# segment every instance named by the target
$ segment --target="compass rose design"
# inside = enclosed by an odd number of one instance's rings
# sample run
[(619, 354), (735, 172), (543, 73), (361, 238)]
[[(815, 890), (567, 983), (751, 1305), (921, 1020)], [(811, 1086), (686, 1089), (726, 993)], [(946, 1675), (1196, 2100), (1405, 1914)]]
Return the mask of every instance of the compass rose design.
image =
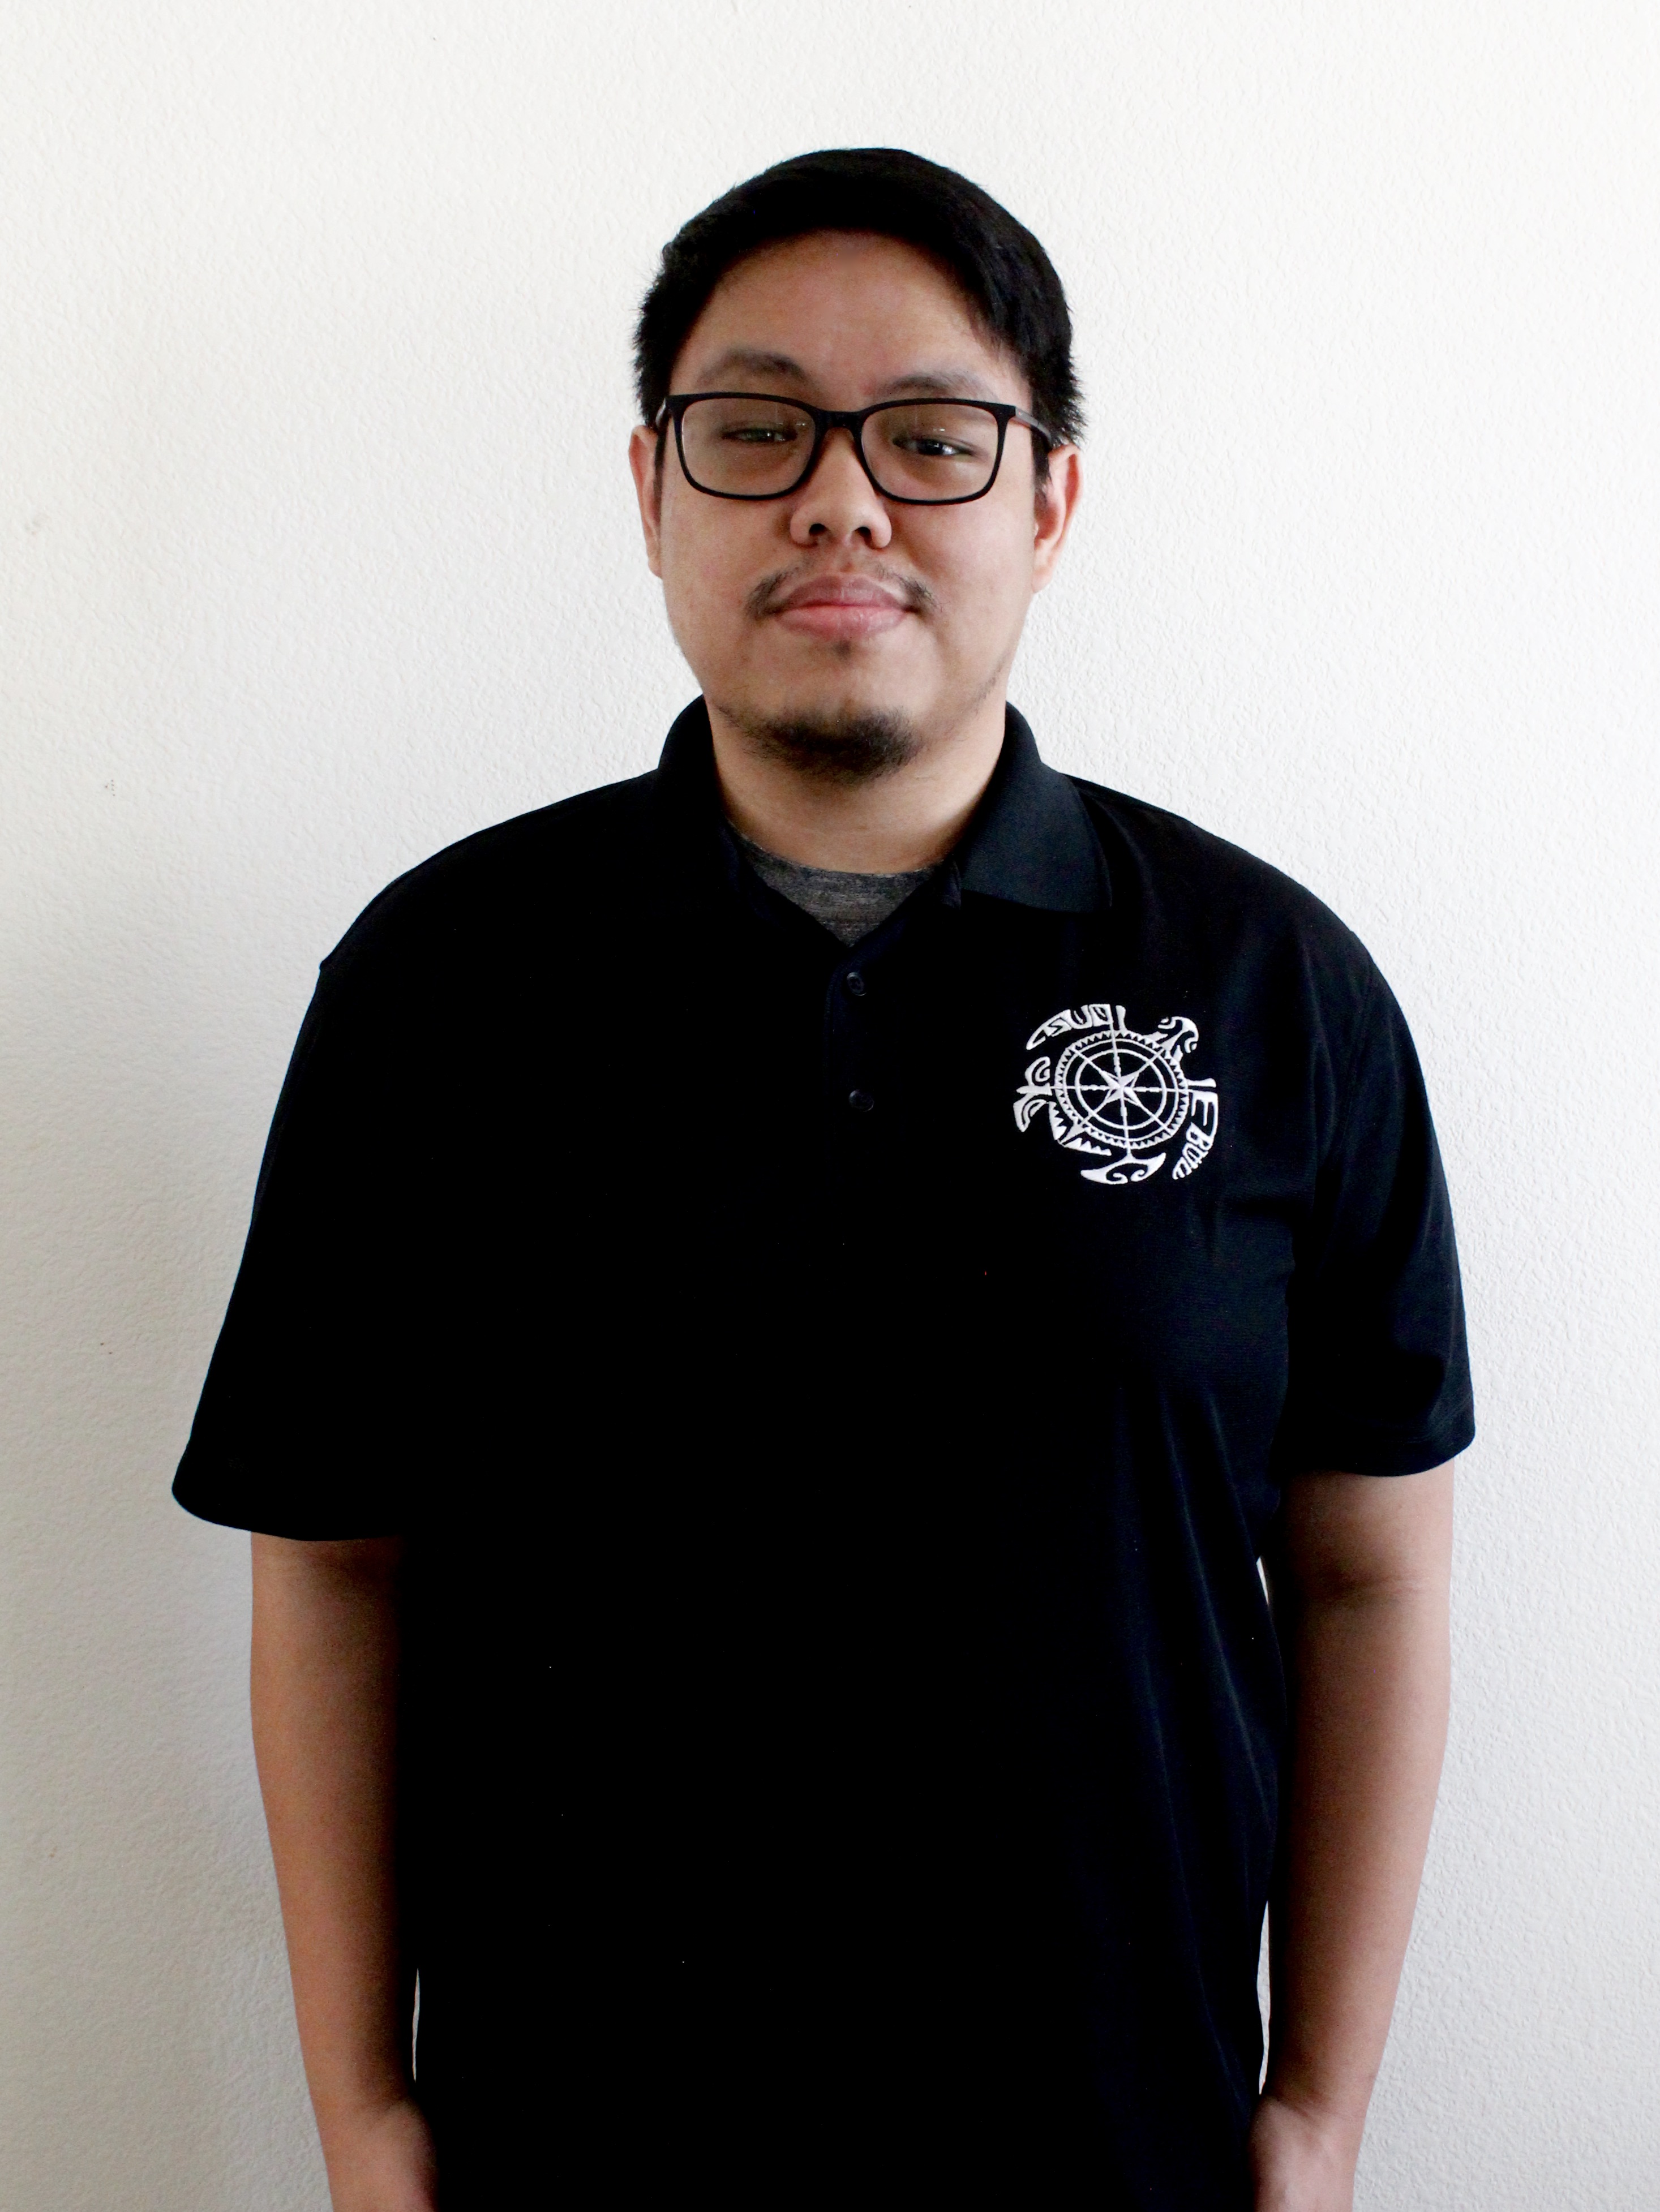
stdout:
[(1183, 1141), (1171, 1179), (1183, 1180), (1201, 1165), (1215, 1139), (1219, 1103), (1214, 1079), (1189, 1078), (1183, 1064), (1198, 1042), (1198, 1026), (1186, 1017), (1167, 1017), (1150, 1033), (1130, 1029), (1122, 1006), (1091, 1004), (1056, 1013), (1026, 1041), (1028, 1052), (1063, 1036), (1070, 1040), (1057, 1052), (1032, 1060), (1013, 1103), (1017, 1127), (1024, 1133), (1046, 1106), (1053, 1139), (1066, 1150), (1092, 1156), (1103, 1164), (1079, 1170), (1083, 1179), (1112, 1187), (1146, 1182), (1160, 1170), (1178, 1138)]

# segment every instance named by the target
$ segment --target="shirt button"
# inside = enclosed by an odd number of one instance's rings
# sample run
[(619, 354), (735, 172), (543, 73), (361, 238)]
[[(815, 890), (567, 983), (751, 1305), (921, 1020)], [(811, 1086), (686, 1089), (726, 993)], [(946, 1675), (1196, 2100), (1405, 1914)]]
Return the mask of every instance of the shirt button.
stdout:
[(873, 1097), (867, 1091), (859, 1087), (849, 1091), (848, 1103), (854, 1110), (860, 1113), (869, 1113), (873, 1109), (875, 1103)]
[(844, 980), (846, 988), (849, 994), (861, 999), (866, 993), (866, 981), (860, 972), (854, 970), (848, 972)]

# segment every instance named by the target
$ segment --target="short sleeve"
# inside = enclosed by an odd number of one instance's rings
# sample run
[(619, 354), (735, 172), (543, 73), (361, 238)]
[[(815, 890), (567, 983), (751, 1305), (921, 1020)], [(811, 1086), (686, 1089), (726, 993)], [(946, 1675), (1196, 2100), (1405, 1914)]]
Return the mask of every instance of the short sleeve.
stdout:
[(183, 1506), (210, 1521), (294, 1537), (343, 1538), (399, 1532), (410, 1523), (435, 1442), (429, 1290), (443, 1263), (441, 1231), (425, 1200), (434, 1085), (411, 992), (350, 939), (325, 965), (283, 1084), (260, 1170), (246, 1249), (173, 1493)]
[(1460, 1275), (1450, 1199), (1418, 1058), (1399, 1005), (1373, 968), (1337, 1092), (1335, 1127), (1318, 1175), (1313, 1212), (1298, 1245), (1289, 1302), (1289, 1385), (1274, 1455), (1280, 1475), (1316, 1469), (1388, 1475), (1416, 1473), (1444, 1462), (1468, 1446), (1475, 1428)]

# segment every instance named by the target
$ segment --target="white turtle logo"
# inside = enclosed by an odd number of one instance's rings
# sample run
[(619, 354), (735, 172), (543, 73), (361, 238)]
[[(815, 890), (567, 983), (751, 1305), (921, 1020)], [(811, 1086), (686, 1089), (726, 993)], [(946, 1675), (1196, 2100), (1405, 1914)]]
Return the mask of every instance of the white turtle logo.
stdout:
[(1063, 1148), (1098, 1158), (1104, 1164), (1079, 1170), (1084, 1179), (1113, 1187), (1143, 1182), (1158, 1172), (1177, 1136), (1186, 1133), (1171, 1177), (1183, 1180), (1202, 1163), (1214, 1141), (1219, 1112), (1215, 1081), (1189, 1078), (1182, 1063), (1198, 1042), (1197, 1024), (1185, 1017), (1167, 1017), (1151, 1035), (1128, 1028), (1122, 1006), (1092, 1004), (1055, 1014), (1026, 1041), (1028, 1052), (1055, 1037), (1075, 1033), (1055, 1057), (1046, 1054), (1031, 1062), (1012, 1107), (1018, 1127), (1024, 1133), (1045, 1105), (1054, 1138)]

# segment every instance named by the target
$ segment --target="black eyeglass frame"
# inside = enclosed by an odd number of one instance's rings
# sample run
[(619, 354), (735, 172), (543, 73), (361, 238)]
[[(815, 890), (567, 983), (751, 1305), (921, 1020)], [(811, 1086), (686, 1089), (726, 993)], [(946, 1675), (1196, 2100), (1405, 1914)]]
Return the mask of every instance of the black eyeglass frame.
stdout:
[[(672, 421), (681, 471), (688, 484), (707, 496), (756, 503), (789, 496), (807, 483), (817, 465), (830, 431), (846, 428), (861, 467), (879, 496), (897, 504), (938, 506), (970, 503), (988, 495), (996, 482), (1004, 453), (1007, 428), (1012, 421), (1027, 428), (1051, 451), (1060, 441), (1040, 421), (1012, 404), (965, 398), (890, 399), (858, 410), (829, 410), (782, 394), (721, 390), (670, 394), (665, 399), (657, 426), (660, 449)], [(863, 426), (874, 415), (900, 407), (932, 404), (973, 407), (994, 417), (997, 424), (997, 446), (990, 476), (979, 490), (944, 499), (915, 498), (885, 491), (873, 470), (862, 446)], [(684, 453), (682, 423), (684, 411), (694, 401), (710, 399), (753, 399), (794, 407), (812, 418), (815, 437), (801, 473), (788, 485), (771, 493), (749, 493), (718, 490), (702, 483), (692, 475)]]

